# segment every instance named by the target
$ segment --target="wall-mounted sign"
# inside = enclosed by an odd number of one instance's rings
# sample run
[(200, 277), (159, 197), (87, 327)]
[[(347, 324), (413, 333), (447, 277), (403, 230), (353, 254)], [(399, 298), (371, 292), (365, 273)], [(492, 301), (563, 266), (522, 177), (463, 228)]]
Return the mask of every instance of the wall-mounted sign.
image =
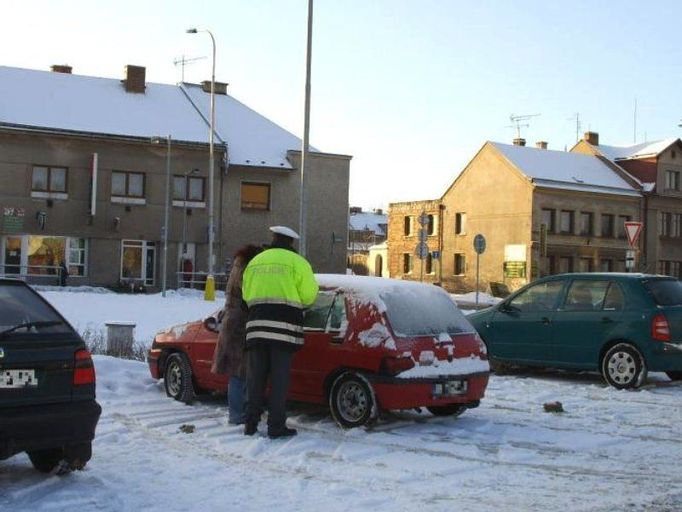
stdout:
[(18, 233), (23, 231), (25, 215), (25, 211), (23, 208), (3, 207), (3, 230), (7, 233)]
[(505, 261), (504, 264), (504, 273), (505, 277), (510, 278), (526, 278), (526, 261)]

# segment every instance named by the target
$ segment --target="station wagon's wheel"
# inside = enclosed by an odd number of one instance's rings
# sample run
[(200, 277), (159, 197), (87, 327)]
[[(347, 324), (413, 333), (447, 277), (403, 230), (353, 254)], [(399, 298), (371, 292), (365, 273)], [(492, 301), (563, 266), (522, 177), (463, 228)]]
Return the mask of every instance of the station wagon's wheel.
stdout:
[(449, 405), (437, 406), (427, 406), (427, 410), (435, 416), (452, 416), (456, 417), (461, 415), (466, 409), (466, 407), (459, 404), (447, 404)]
[(190, 364), (185, 354), (181, 353), (174, 353), (167, 358), (164, 375), (164, 384), (167, 395), (179, 401), (186, 403), (191, 403), (195, 397), (195, 392), (192, 381), (192, 372)]
[(667, 371), (666, 374), (672, 381), (678, 381), (682, 380), (682, 371)]
[(352, 428), (365, 425), (377, 418), (377, 405), (372, 387), (364, 377), (354, 372), (347, 372), (338, 377), (334, 382), (330, 391), (329, 401), (332, 417), (342, 428)]
[(643, 358), (639, 351), (632, 345), (625, 343), (619, 343), (608, 350), (604, 356), (601, 363), (602, 374), (608, 384), (618, 389), (626, 389), (639, 387), (645, 381), (647, 373), (647, 369)]
[(64, 457), (64, 451), (60, 448), (54, 448), (45, 450), (31, 451), (27, 452), (30, 460), (35, 469), (44, 473), (49, 473), (55, 468)]

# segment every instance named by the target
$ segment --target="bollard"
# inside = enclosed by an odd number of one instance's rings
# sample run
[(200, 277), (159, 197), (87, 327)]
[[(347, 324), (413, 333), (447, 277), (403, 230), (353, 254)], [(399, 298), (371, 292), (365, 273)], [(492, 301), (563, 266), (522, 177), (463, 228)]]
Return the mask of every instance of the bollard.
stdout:
[(206, 279), (204, 298), (204, 300), (209, 301), (215, 301), (215, 283), (213, 275), (208, 275)]
[(128, 356), (132, 355), (133, 345), (133, 332), (136, 324), (131, 322), (118, 322), (118, 321), (105, 322), (107, 329), (107, 354), (117, 356)]

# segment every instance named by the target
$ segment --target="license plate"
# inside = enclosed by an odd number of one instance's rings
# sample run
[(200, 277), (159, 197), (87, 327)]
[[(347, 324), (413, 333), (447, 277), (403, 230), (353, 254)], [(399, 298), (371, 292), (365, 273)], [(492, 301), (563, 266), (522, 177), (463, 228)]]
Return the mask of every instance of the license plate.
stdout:
[(35, 375), (35, 370), (22, 370), (14, 369), (12, 370), (0, 370), (0, 388), (6, 389), (13, 388), (30, 388), (38, 386), (38, 381)]
[(434, 384), (433, 388), (433, 392), (434, 396), (447, 396), (458, 395), (463, 394), (467, 392), (467, 380), (453, 380)]

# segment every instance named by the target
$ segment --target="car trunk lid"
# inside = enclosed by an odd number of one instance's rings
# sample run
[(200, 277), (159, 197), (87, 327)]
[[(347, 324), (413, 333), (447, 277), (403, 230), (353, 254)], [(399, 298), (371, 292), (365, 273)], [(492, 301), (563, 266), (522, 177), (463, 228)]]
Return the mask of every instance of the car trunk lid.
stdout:
[(0, 408), (17, 406), (63, 402), (72, 400), (75, 351), (83, 345), (79, 338), (71, 336), (40, 336), (32, 334), (18, 334), (10, 338), (0, 339), (0, 347), (4, 355), (0, 360)]
[[(676, 279), (664, 278), (655, 278), (644, 282), (645, 287), (652, 297), (657, 307), (657, 312), (653, 315), (652, 324), (652, 337), (665, 341), (669, 341), (677, 343), (682, 343), (682, 283)], [(667, 322), (667, 334), (665, 327)], [(662, 315), (663, 319), (659, 316)]]

